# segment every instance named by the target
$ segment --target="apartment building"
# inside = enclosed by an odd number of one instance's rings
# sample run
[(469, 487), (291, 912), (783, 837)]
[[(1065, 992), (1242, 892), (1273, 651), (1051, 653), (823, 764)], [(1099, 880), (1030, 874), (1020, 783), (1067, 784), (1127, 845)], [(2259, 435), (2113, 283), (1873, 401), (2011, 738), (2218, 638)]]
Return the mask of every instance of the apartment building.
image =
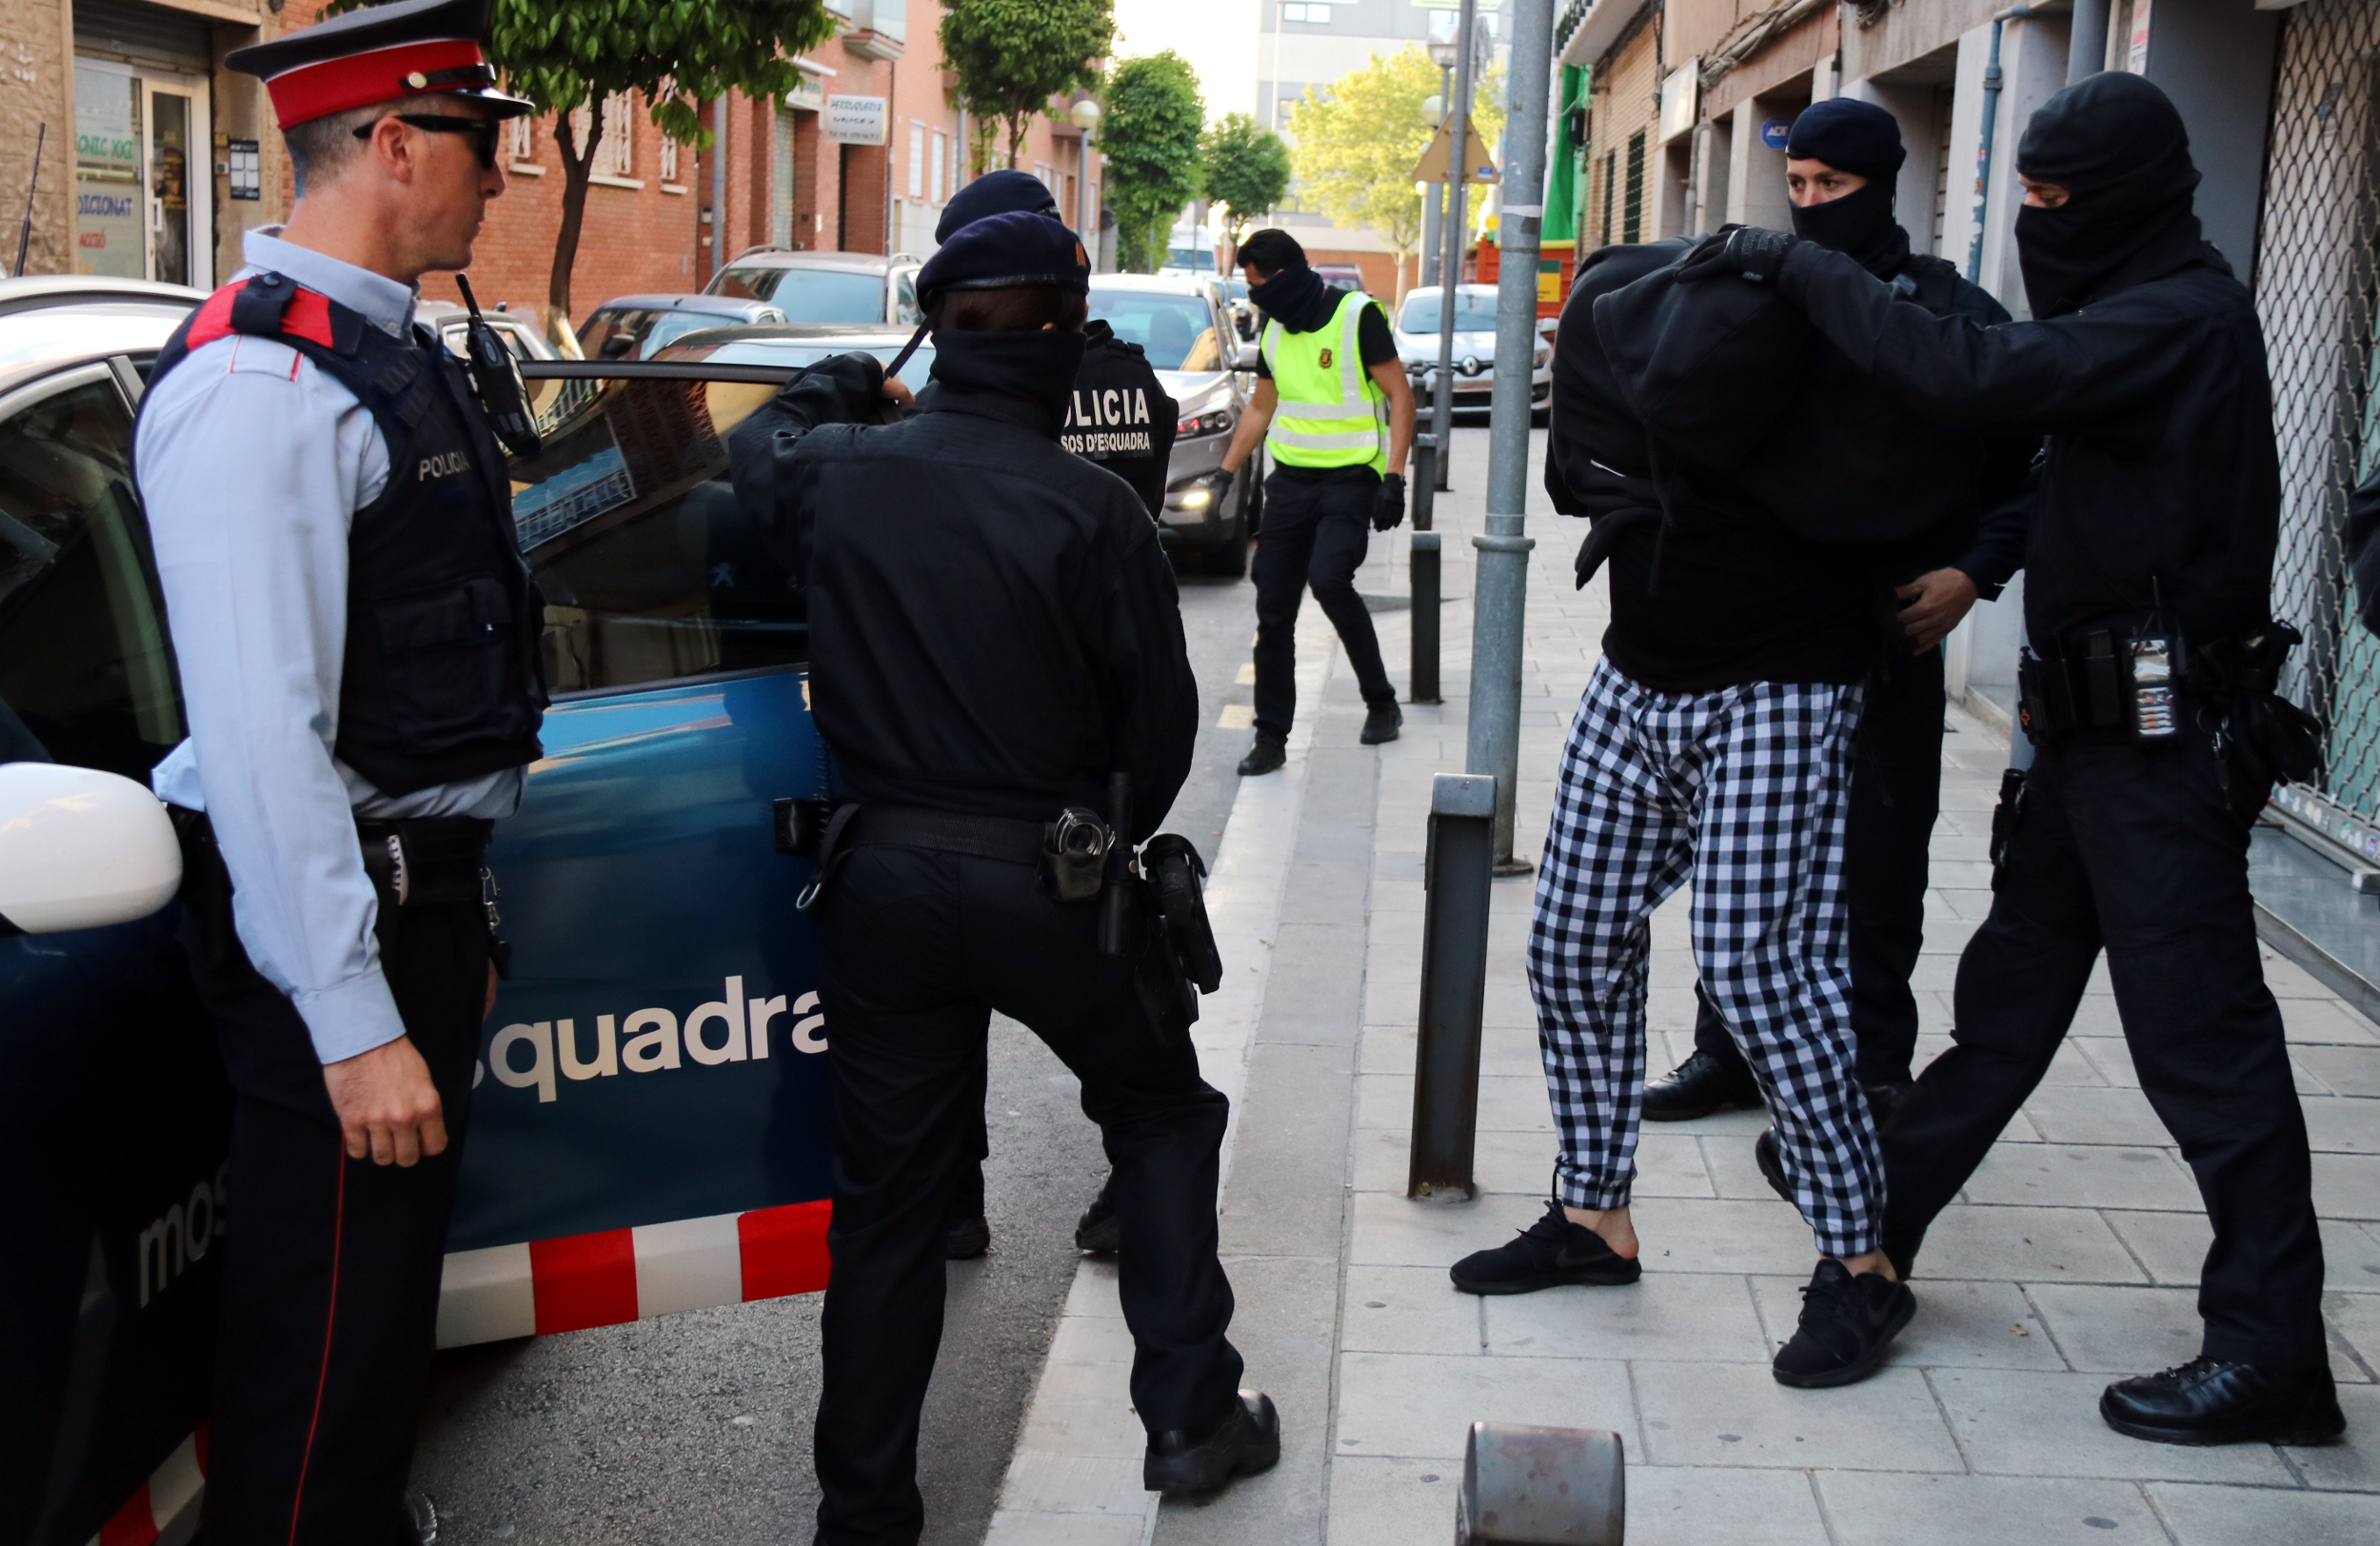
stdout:
[[(240, 267), (240, 232), (285, 217), (292, 189), (268, 100), (257, 82), (222, 67), (227, 51), (316, 21), (326, 0), (12, 0), (0, 18), (0, 205), (22, 210), (37, 137), (43, 151), (27, 271), (122, 274), (210, 287)], [(714, 144), (702, 151), (662, 134), (642, 99), (607, 100), (572, 276), (574, 318), (614, 294), (700, 289), (721, 263), (756, 245), (816, 250), (928, 252), (943, 203), (968, 178), (966, 116), (949, 104), (954, 83), (940, 56), (931, 0), (824, 0), (840, 30), (797, 64), (803, 84), (778, 102), (733, 94), (703, 109)], [(474, 263), (473, 285), (483, 303), (543, 311), (562, 213), (563, 163), (551, 115), (513, 122), (504, 144), (509, 189), (492, 210)], [(1100, 178), (1097, 148), (1068, 120), (1037, 116), (1019, 160), (1047, 182), (1071, 224), (1098, 228)], [(425, 293), (451, 300), (451, 283), (433, 276)], [(585, 108), (577, 115), (581, 144), (593, 120)]]

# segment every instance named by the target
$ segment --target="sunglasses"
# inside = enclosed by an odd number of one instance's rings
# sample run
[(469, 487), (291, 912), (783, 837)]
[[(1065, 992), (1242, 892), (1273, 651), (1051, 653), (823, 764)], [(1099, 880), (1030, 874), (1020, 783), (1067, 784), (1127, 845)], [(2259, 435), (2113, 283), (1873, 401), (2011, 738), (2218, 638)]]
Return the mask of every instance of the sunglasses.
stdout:
[[(466, 134), (472, 136), (471, 147), (482, 168), (492, 169), (495, 166), (500, 125), (496, 120), (472, 116), (420, 113), (393, 113), (385, 116), (428, 132)], [(353, 132), (358, 140), (368, 139), (380, 120), (359, 127)]]

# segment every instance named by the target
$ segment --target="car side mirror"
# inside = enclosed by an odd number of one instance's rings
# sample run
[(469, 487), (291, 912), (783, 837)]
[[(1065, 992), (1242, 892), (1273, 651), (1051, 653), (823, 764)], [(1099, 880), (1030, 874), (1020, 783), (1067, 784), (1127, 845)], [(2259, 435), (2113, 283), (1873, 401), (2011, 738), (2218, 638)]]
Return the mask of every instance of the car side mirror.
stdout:
[(1241, 342), (1238, 347), (1232, 369), (1252, 373), (1258, 371), (1261, 359), (1260, 346), (1253, 342)]
[(94, 769), (48, 763), (0, 763), (0, 932), (51, 933), (128, 922), (152, 915), (175, 895), (183, 877), (180, 847), (165, 807), (148, 788), (127, 778)]

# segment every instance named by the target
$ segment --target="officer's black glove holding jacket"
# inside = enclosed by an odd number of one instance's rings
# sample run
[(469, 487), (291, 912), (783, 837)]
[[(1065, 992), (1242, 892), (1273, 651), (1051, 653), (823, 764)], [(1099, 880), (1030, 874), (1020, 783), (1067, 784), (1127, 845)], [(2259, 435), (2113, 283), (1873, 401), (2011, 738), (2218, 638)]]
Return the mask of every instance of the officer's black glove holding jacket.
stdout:
[(1677, 279), (1685, 284), (1732, 273), (1755, 282), (1773, 283), (1782, 271), (1787, 256), (1801, 239), (1794, 234), (1747, 226), (1728, 226), (1703, 239), (1678, 267)]
[(1376, 496), (1372, 519), (1374, 530), (1385, 532), (1400, 525), (1405, 517), (1406, 482), (1401, 474), (1392, 472), (1384, 475)]
[(1220, 507), (1237, 476), (1231, 468), (1219, 468), (1212, 476), (1210, 484), (1211, 497), (1215, 505)]

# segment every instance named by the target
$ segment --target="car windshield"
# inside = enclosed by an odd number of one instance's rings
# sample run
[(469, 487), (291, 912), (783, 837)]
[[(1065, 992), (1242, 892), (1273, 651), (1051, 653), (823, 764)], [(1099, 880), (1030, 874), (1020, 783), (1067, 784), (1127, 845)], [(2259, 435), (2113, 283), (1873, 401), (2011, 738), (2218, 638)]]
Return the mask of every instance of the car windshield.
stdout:
[(884, 281), (878, 273), (842, 269), (752, 265), (727, 268), (712, 285), (709, 293), (771, 302), (783, 311), (786, 320), (799, 323), (845, 324), (882, 323), (884, 319)]
[(1107, 322), (1118, 338), (1140, 346), (1151, 367), (1162, 370), (1216, 370), (1222, 365), (1207, 302), (1200, 296), (1106, 288), (1094, 286), (1089, 297), (1089, 316)]
[[(754, 337), (695, 342), (672, 347), (659, 356), (663, 359), (801, 368), (842, 352), (867, 352), (888, 366), (906, 342), (863, 343), (846, 341)], [(902, 367), (901, 378), (915, 386), (926, 382), (936, 350), (929, 345), (922, 345)]]
[[(1408, 297), (1399, 315), (1398, 329), (1407, 333), (1437, 333), (1441, 326), (1441, 295), (1434, 292), (1418, 292)], [(1455, 325), (1458, 331), (1493, 331), (1497, 327), (1495, 294), (1472, 294), (1458, 291)]]

